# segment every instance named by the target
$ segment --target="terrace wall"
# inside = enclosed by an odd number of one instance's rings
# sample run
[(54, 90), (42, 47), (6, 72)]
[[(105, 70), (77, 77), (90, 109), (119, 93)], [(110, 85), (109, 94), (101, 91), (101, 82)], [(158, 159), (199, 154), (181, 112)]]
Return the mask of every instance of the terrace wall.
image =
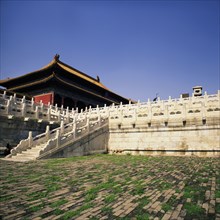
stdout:
[(220, 131), (218, 125), (206, 125), (202, 126), (194, 125), (190, 125), (182, 128), (176, 127), (158, 127), (152, 128), (144, 127), (146, 128), (135, 127), (137, 128), (123, 126), (119, 129), (110, 129), (109, 149), (109, 153), (129, 154), (154, 155), (174, 155), (178, 156), (182, 155), (213, 156), (220, 156)]
[(128, 154), (159, 155), (186, 155), (209, 156), (220, 156), (220, 93), (218, 90), (218, 94), (210, 96), (206, 95), (199, 97), (181, 98), (177, 100), (173, 100), (171, 99), (163, 101), (143, 103), (139, 103), (135, 105), (130, 105), (119, 107), (117, 111), (110, 113), (109, 122), (109, 130), (110, 134), (109, 145), (109, 153)]

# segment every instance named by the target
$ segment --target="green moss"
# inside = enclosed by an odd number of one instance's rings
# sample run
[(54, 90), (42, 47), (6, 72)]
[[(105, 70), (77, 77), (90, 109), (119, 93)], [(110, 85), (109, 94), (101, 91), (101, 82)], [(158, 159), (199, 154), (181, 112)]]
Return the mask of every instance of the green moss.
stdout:
[(130, 193), (133, 195), (142, 195), (143, 194), (145, 189), (143, 185), (139, 184), (138, 184), (134, 186), (134, 190)]
[(35, 206), (30, 207), (29, 210), (31, 212), (36, 212), (42, 209), (43, 207), (44, 209), (45, 204), (43, 203), (40, 204)]
[(114, 200), (115, 202), (116, 196), (115, 194), (111, 194), (109, 195), (104, 198), (104, 202), (108, 204), (108, 203), (112, 203)]
[(59, 190), (61, 188), (59, 184), (53, 183), (51, 185), (47, 185), (46, 188), (47, 192), (53, 192)]
[(27, 195), (29, 197), (28, 200), (32, 200), (30, 201), (37, 200), (42, 198), (46, 198), (48, 196), (48, 192), (46, 191), (36, 191), (38, 192), (33, 192)]
[(149, 214), (147, 213), (142, 213), (144, 214), (137, 215), (136, 218), (138, 220), (149, 220)]
[(191, 203), (186, 203), (185, 202), (184, 207), (187, 213), (187, 217), (189, 218), (193, 218), (191, 219), (196, 218), (203, 219), (202, 216), (205, 215), (205, 210), (201, 207), (195, 204)]
[(149, 199), (145, 196), (143, 197), (137, 201), (139, 203), (138, 207), (141, 208), (142, 208), (148, 204), (149, 203)]
[(61, 210), (57, 208), (53, 211), (53, 214), (58, 215), (60, 215), (64, 213), (66, 211), (62, 210)]
[(162, 210), (164, 210), (166, 212), (172, 209), (172, 206), (171, 205), (167, 203), (163, 203), (162, 206)]
[(104, 214), (109, 215), (112, 213), (112, 208), (110, 207), (104, 206), (106, 207), (101, 208), (101, 210)]
[(215, 211), (216, 209), (216, 213), (220, 214), (220, 204), (218, 204), (220, 203), (216, 204)]
[(0, 202), (2, 202), (10, 200), (14, 198), (14, 195), (1, 195), (0, 198)]
[(65, 212), (65, 214), (59, 219), (63, 220), (67, 220), (72, 219), (75, 215), (76, 217), (77, 212), (75, 211), (69, 211)]
[(83, 205), (79, 208), (77, 210), (65, 212), (65, 214), (59, 219), (66, 220), (72, 219), (72, 218), (77, 216), (80, 215), (81, 211), (82, 213), (83, 211), (88, 209), (94, 206), (94, 204), (92, 203), (87, 203)]
[(50, 207), (55, 208), (59, 207), (64, 204), (68, 202), (67, 200), (63, 199), (56, 201), (50, 204)]
[(220, 198), (220, 190), (217, 190), (215, 193), (215, 197), (218, 198)]
[(97, 194), (95, 193), (90, 193), (86, 195), (85, 198), (85, 202), (89, 202), (93, 200), (97, 197)]
[(191, 198), (193, 201), (204, 200), (205, 194), (205, 188), (202, 187), (195, 184), (196, 185), (190, 186), (186, 186), (184, 189), (184, 193), (183, 197), (186, 198)]

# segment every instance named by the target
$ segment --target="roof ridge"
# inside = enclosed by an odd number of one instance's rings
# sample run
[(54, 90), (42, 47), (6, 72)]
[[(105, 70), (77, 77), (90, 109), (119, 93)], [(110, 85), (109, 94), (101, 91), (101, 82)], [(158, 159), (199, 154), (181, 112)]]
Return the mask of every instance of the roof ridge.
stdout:
[(89, 78), (98, 82), (99, 81), (95, 78), (91, 76), (90, 76), (83, 72), (65, 63), (59, 60), (55, 61), (59, 64), (59, 63), (66, 66), (67, 67), (73, 70), (78, 72), (83, 75)]

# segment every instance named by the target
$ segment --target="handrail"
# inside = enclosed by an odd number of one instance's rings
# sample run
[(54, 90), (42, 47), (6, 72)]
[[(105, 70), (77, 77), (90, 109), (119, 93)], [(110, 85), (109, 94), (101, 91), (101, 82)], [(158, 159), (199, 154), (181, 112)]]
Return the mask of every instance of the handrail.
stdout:
[(45, 150), (40, 151), (40, 153), (38, 157), (35, 159), (41, 159), (50, 154), (54, 153), (75, 142), (88, 135), (93, 132), (106, 126), (108, 126), (108, 121), (107, 121), (99, 127), (93, 130), (90, 130), (90, 132), (84, 133), (80, 136), (78, 137), (72, 138), (73, 133), (71, 132), (68, 133), (64, 136), (67, 136), (68, 140), (67, 138), (66, 142), (59, 145), (56, 145), (58, 141), (57, 138), (52, 139), (47, 142), (47, 148), (43, 149)]

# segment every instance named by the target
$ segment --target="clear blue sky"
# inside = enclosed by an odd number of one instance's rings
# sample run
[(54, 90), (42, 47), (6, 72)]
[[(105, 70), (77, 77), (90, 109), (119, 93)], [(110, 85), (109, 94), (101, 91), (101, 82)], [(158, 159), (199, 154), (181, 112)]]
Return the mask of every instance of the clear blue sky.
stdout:
[(145, 101), (149, 98), (153, 99), (157, 92), (162, 99), (167, 99), (169, 95), (176, 98), (182, 93), (192, 92), (192, 86), (201, 85), (210, 94), (216, 93), (219, 88), (219, 4), (219, 0), (195, 1), (186, 0), (182, 1), (86, 1), (37, 1), (1, 0), (1, 19), (0, 78), (15, 77), (38, 69), (49, 63), (56, 53), (60, 54), (60, 60), (94, 77), (99, 75), (101, 82), (111, 90), (123, 96), (137, 100)]

